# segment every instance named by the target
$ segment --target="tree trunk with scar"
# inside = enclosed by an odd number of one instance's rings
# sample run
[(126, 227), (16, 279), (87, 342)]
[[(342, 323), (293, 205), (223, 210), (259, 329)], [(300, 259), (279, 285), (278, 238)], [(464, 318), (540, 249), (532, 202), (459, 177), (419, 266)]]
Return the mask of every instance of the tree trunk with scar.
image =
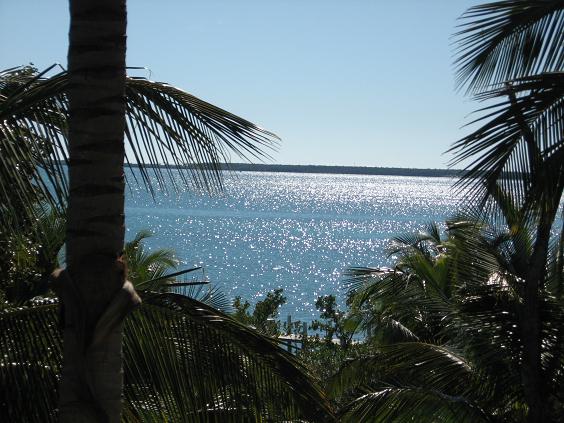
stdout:
[(60, 386), (59, 418), (61, 422), (120, 422), (122, 387), (123, 383), (121, 342), (124, 316), (141, 301), (130, 283), (126, 281), (126, 268), (120, 257), (124, 242), (124, 172), (125, 85), (126, 7), (125, 0), (70, 0), (70, 23), (68, 60), (69, 84), (69, 175), (70, 183), (66, 245), (67, 249), (67, 268), (54, 273), (54, 285), (64, 305), (64, 361)]

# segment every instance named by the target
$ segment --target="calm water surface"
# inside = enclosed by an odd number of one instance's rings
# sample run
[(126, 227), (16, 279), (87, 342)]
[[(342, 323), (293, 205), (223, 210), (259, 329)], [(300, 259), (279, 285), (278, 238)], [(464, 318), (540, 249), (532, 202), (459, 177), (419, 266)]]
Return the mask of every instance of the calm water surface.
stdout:
[(178, 193), (157, 192), (155, 201), (143, 188), (131, 190), (126, 201), (127, 238), (131, 239), (139, 229), (150, 229), (156, 234), (147, 242), (150, 248), (173, 248), (184, 266), (203, 265), (210, 281), (218, 285), (230, 298), (239, 295), (255, 303), (272, 289), (282, 287), (288, 300), (280, 315), (292, 314), (293, 319), (310, 320), (317, 316), (314, 304), (317, 297), (326, 294), (334, 294), (343, 299), (343, 272), (349, 266), (374, 266), (391, 264), (385, 250), (390, 238), (398, 234), (417, 231), (430, 221), (443, 221), (455, 212), (458, 199), (451, 188), (455, 179), (412, 177), (252, 172), (238, 172), (225, 175), (225, 190), (221, 195), (211, 196), (186, 189)]

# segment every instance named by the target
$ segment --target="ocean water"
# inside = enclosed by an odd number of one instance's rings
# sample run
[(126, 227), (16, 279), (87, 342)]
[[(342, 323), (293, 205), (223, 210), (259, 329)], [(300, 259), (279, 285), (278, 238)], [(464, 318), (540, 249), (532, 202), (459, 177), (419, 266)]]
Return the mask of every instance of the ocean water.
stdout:
[(455, 179), (446, 178), (256, 172), (233, 172), (224, 176), (224, 192), (213, 196), (190, 189), (157, 191), (154, 199), (143, 187), (133, 187), (126, 199), (126, 238), (131, 239), (139, 229), (150, 229), (155, 235), (146, 242), (149, 248), (173, 248), (184, 267), (199, 265), (204, 267), (206, 277), (229, 297), (241, 296), (253, 303), (263, 298), (268, 291), (281, 287), (288, 301), (281, 311), (281, 317), (291, 314), (293, 320), (310, 321), (318, 316), (314, 304), (319, 295), (334, 294), (343, 302), (344, 290), (342, 273), (348, 266), (370, 266), (389, 265), (391, 261), (385, 252), (390, 238), (396, 235), (418, 231), (429, 221), (442, 222), (454, 213), (459, 199), (452, 188)]

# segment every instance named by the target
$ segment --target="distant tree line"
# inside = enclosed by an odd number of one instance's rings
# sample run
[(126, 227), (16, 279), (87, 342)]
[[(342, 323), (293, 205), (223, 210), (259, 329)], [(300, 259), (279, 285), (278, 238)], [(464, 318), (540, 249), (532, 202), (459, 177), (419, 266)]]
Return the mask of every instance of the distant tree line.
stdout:
[[(409, 176), (434, 177), (456, 177), (460, 176), (461, 170), (455, 169), (424, 169), (410, 168), (388, 167), (371, 167), (349, 166), (308, 165), (263, 164), (239, 163), (223, 163), (219, 166), (222, 170), (241, 171), (270, 172), (302, 173), (349, 174), (372, 175)], [(162, 165), (162, 167), (178, 168), (179, 166)], [(138, 165), (132, 164), (131, 167), (138, 167)]]

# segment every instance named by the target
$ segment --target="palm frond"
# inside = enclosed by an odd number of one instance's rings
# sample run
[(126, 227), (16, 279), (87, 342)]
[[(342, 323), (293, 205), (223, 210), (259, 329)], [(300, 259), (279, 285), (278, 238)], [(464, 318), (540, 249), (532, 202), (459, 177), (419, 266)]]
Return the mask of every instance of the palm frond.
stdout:
[(472, 400), (473, 370), (467, 361), (458, 354), (443, 346), (417, 342), (408, 342), (379, 347), (376, 355), (347, 362), (330, 381), (329, 390), (336, 396), (346, 395), (351, 388), (362, 394), (341, 410), (345, 421), (435, 421), (442, 418), (458, 421), (476, 421), (469, 419), (479, 417), (481, 422), (486, 416)]
[(467, 85), (469, 91), (479, 92), (496, 86), (506, 81), (537, 73), (562, 71), (564, 63), (564, 7), (560, 0), (505, 0), (478, 5), (471, 8), (462, 16), (462, 22), (459, 26), (460, 30), (454, 36), (458, 46), (455, 64), (457, 68), (457, 82), (459, 86)]
[(559, 301), (564, 301), (564, 219), (563, 219), (559, 236), (553, 238), (551, 244), (549, 259), (547, 265), (548, 270), (546, 287), (547, 291)]
[[(133, 157), (126, 157), (127, 163), (139, 166), (144, 185), (153, 193), (154, 187), (150, 173), (155, 175), (159, 188), (166, 189), (165, 177), (174, 189), (178, 189), (178, 183), (213, 190), (221, 187), (220, 163), (229, 161), (231, 152), (244, 159), (269, 157), (265, 150), (274, 148), (278, 140), (275, 135), (245, 120), (167, 84), (129, 76), (126, 80), (126, 139)], [(0, 154), (4, 158), (0, 163), (0, 192), (5, 200), (0, 204), (2, 229), (8, 232), (23, 218), (12, 212), (19, 209), (25, 221), (34, 219), (34, 206), (42, 200), (52, 207), (63, 209), (68, 191), (65, 164), (68, 158), (67, 124), (68, 112), (67, 89), (69, 76), (64, 72), (48, 77), (31, 68), (23, 67), (0, 72)]]
[[(160, 422), (164, 421), (201, 422), (278, 421), (296, 420), (305, 421), (334, 421), (328, 401), (293, 356), (278, 347), (275, 342), (252, 331), (223, 314), (198, 301), (179, 295), (166, 293), (147, 296), (142, 306), (127, 319), (124, 333), (125, 379), (123, 420), (131, 422)], [(61, 336), (58, 329), (57, 305), (49, 305), (0, 310), (0, 385), (0, 414), (5, 421), (56, 422), (57, 378), (61, 364)], [(33, 398), (33, 407), (28, 406)]]
[(58, 375), (60, 374), (62, 358), (62, 340), (58, 325), (58, 313), (56, 305), (42, 305), (44, 306), (10, 308), (3, 306), (0, 311), (0, 421), (27, 421), (31, 423), (52, 422), (57, 421), (56, 415)]
[(3, 158), (0, 162), (0, 191), (4, 200), (1, 205), (0, 222), (3, 232), (9, 233), (34, 219), (38, 205), (45, 204), (50, 207), (63, 205), (66, 198), (67, 187), (64, 168), (60, 162), (66, 147), (66, 98), (60, 94), (65, 84), (58, 78), (43, 79), (33, 68), (23, 67), (0, 72), (0, 154)]
[[(372, 330), (373, 356), (361, 358), (345, 365), (332, 381), (333, 393), (339, 401), (353, 399), (342, 411), (345, 421), (478, 421), (524, 421), (528, 411), (521, 377), (523, 357), (523, 313), (524, 286), (536, 228), (532, 214), (525, 214), (525, 208), (500, 184), (495, 184), (489, 201), (498, 211), (488, 216), (482, 210), (469, 208), (447, 223), (447, 238), (441, 241), (438, 254), (433, 256), (421, 250), (420, 234), (402, 239), (405, 243), (398, 255), (395, 269), (353, 268), (348, 271), (352, 290), (350, 302), (365, 325)], [(557, 416), (563, 400), (559, 383), (564, 382), (564, 311), (561, 288), (562, 270), (562, 239), (553, 235), (547, 261), (545, 288), (539, 291), (539, 304), (541, 327), (541, 370), (544, 381), (547, 415)], [(388, 321), (400, 325), (388, 334)], [(447, 359), (458, 361), (463, 367), (450, 366)]]
[[(163, 172), (159, 164), (165, 164), (165, 170), (174, 184), (175, 178), (170, 172), (172, 167), (183, 169), (180, 176), (185, 184), (190, 179), (199, 187), (212, 188), (221, 183), (220, 166), (221, 162), (229, 162), (229, 151), (246, 160), (251, 158), (260, 159), (268, 156), (264, 150), (274, 146), (278, 137), (246, 120), (197, 98), (186, 92), (164, 83), (151, 81), (140, 78), (128, 78), (126, 84), (127, 107), (126, 111), (128, 128), (125, 135), (134, 154), (135, 163), (149, 165), (159, 181), (163, 181)], [(150, 187), (150, 180), (144, 170), (141, 177)]]
[[(126, 378), (137, 386), (159, 386), (162, 393), (152, 404), (159, 411), (167, 397), (179, 389), (186, 389), (190, 396), (189, 401), (178, 401), (167, 411), (172, 420), (187, 421), (232, 421), (257, 420), (261, 417), (272, 420), (294, 419), (299, 418), (315, 421), (331, 419), (330, 411), (319, 390), (312, 385), (294, 357), (277, 347), (275, 342), (248, 329), (224, 315), (198, 302), (183, 296), (171, 294), (161, 294), (147, 298), (144, 308), (160, 307), (158, 313), (166, 307), (168, 324), (156, 327), (149, 333), (159, 341), (150, 346), (145, 345), (142, 350), (131, 350), (132, 357), (126, 357), (125, 362), (137, 366)], [(147, 374), (148, 367), (156, 360), (161, 360), (177, 370), (174, 374), (154, 374), (149, 385)], [(146, 324), (136, 314), (131, 321), (133, 327), (144, 332)], [(181, 362), (174, 357), (189, 353), (195, 358), (193, 362)], [(131, 397), (131, 402), (137, 402), (137, 398)], [(141, 394), (139, 402), (146, 397)], [(145, 414), (141, 420), (147, 421)]]
[(61, 252), (65, 236), (65, 217), (56, 211), (46, 207), (38, 207), (36, 212), (37, 218), (29, 223), (26, 227), (19, 228), (11, 234), (0, 233), (0, 270), (3, 276), (0, 281), (0, 295), (13, 304), (21, 304), (36, 296), (45, 295), (49, 289), (48, 281), (53, 269), (57, 268), (63, 258)]
[(443, 421), (464, 422), (471, 423), (492, 421), (483, 411), (463, 398), (446, 395), (439, 392), (409, 387), (390, 387), (362, 395), (344, 409), (341, 416), (343, 422), (356, 422), (360, 423), (371, 422), (379, 422), (383, 423), (392, 421), (399, 423), (403, 422), (410, 423), (414, 421), (421, 422), (432, 422)]
[(174, 292), (195, 299), (225, 313), (231, 313), (231, 302), (217, 286), (211, 286), (207, 280), (201, 280), (187, 279), (187, 274), (200, 270), (205, 274), (201, 266), (176, 271), (179, 263), (174, 251), (170, 249), (157, 249), (149, 252), (143, 242), (152, 236), (152, 232), (148, 230), (140, 230), (131, 241), (127, 242), (124, 249), (124, 255), (128, 268), (128, 278), (138, 290), (158, 292)]
[(349, 292), (351, 294), (362, 288), (367, 284), (374, 280), (378, 280), (390, 275), (393, 273), (403, 273), (397, 269), (393, 269), (386, 267), (362, 267), (358, 266), (356, 267), (350, 267), (346, 269), (343, 275), (344, 279), (343, 281)]
[(382, 384), (403, 382), (407, 386), (419, 386), (438, 391), (455, 392), (460, 396), (468, 390), (472, 375), (472, 368), (465, 358), (445, 346), (421, 342), (400, 342), (393, 344), (380, 346), (375, 355), (350, 361), (344, 365), (329, 383), (329, 391), (334, 395), (338, 395), (352, 387), (360, 387), (377, 381)]
[(209, 283), (191, 284), (183, 284), (181, 283), (179, 287), (177, 283), (171, 288), (171, 292), (177, 293), (194, 299), (208, 305), (213, 308), (227, 314), (231, 314), (233, 310), (232, 300), (226, 296), (225, 292), (218, 286)]
[[(482, 127), (455, 143), (449, 151), (456, 154), (451, 164), (455, 165), (467, 160), (471, 160), (457, 186), (468, 189), (466, 198), (471, 205), (485, 206), (490, 195), (498, 186), (513, 197), (519, 207), (526, 205), (529, 210), (534, 209), (541, 201), (552, 199), (552, 203), (559, 202), (564, 184), (564, 160), (564, 73), (553, 73), (533, 76), (516, 80), (508, 87), (483, 93), (480, 98), (487, 99), (508, 98), (482, 110), (488, 112), (477, 121), (487, 121)], [(545, 183), (548, 177), (552, 183)]]
[(360, 326), (365, 329), (369, 336), (369, 341), (375, 341), (380, 345), (385, 345), (400, 342), (406, 342), (421, 341), (415, 332), (398, 320), (390, 313), (382, 313), (380, 314), (370, 313), (370, 309), (363, 317), (360, 323)]
[[(377, 276), (370, 279), (364, 279), (364, 285), (358, 285), (352, 295), (351, 303), (361, 310), (366, 310), (367, 317), (364, 321), (364, 326), (372, 326), (372, 335), (387, 340), (386, 334), (399, 335), (398, 330), (405, 332), (399, 339), (407, 337), (429, 340), (434, 340), (441, 337), (441, 328), (444, 324), (445, 316), (448, 316), (451, 310), (451, 303), (443, 289), (434, 282), (428, 282), (414, 274), (399, 272), (393, 272), (383, 276)], [(374, 319), (369, 318), (372, 313)]]

